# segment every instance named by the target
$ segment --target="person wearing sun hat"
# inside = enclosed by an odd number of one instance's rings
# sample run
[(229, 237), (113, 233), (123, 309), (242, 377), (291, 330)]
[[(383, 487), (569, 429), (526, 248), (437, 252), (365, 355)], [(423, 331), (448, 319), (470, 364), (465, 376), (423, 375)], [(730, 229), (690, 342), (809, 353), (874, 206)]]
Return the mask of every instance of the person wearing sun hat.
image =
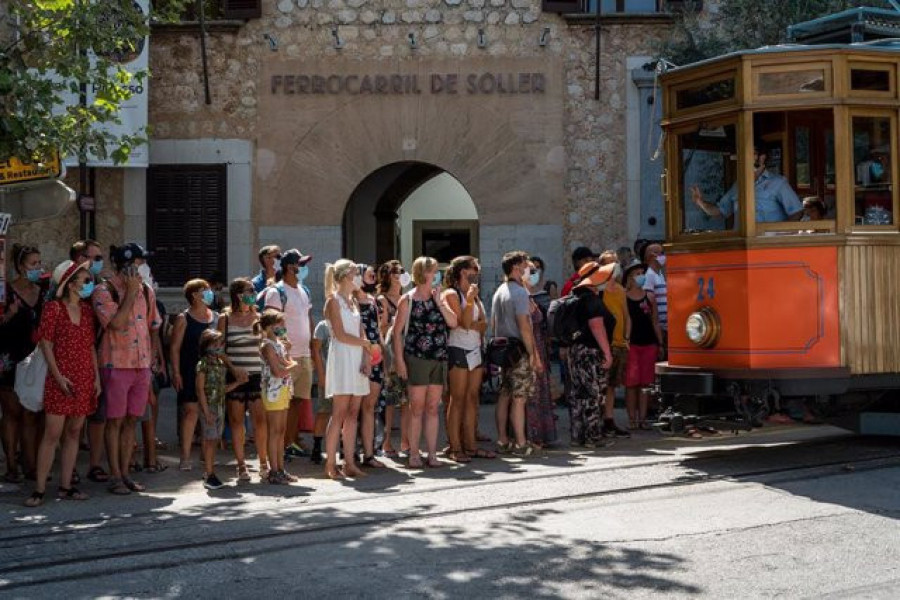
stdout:
[(572, 290), (578, 299), (576, 313), (581, 333), (568, 348), (568, 366), (571, 385), (569, 399), (571, 445), (591, 448), (612, 445), (612, 440), (603, 440), (602, 431), (603, 414), (602, 405), (605, 397), (612, 357), (610, 343), (615, 325), (615, 319), (607, 309), (599, 294), (609, 283), (615, 273), (615, 264), (601, 265), (593, 260), (582, 265), (578, 272), (580, 279)]
[(85, 417), (95, 410), (100, 389), (100, 381), (95, 344), (95, 323), (93, 311), (88, 300), (95, 288), (89, 262), (77, 263), (67, 259), (53, 270), (52, 281), (56, 289), (53, 299), (45, 304), (37, 334), (38, 343), (47, 363), (47, 376), (44, 389), (45, 430), (38, 451), (35, 490), (26, 501), (26, 506), (37, 507), (43, 502), (47, 478), (53, 463), (56, 449), (62, 439), (60, 483), (58, 494), (61, 499), (84, 500), (88, 497), (70, 484), (77, 456), (81, 430)]

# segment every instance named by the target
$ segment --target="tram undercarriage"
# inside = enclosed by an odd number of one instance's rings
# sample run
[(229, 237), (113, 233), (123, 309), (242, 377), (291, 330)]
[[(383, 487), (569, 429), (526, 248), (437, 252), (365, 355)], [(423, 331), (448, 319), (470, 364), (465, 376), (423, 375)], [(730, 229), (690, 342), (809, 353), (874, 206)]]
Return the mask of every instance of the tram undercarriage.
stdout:
[(761, 426), (770, 415), (783, 409), (793, 402), (802, 402), (810, 412), (827, 423), (862, 434), (900, 436), (900, 374), (889, 374), (854, 376), (841, 369), (808, 370), (804, 373), (772, 370), (758, 370), (741, 372), (682, 369), (662, 364), (658, 367), (657, 385), (654, 391), (660, 403), (662, 413), (653, 425), (655, 430), (664, 435), (683, 435), (694, 428), (711, 428), (722, 431), (747, 431)]

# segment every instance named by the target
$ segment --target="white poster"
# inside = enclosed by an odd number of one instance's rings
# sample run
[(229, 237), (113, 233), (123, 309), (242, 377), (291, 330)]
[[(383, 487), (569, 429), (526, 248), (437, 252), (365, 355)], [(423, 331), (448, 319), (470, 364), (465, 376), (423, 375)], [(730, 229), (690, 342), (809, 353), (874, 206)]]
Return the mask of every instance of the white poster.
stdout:
[[(120, 123), (107, 123), (96, 126), (117, 135), (134, 135), (145, 131), (148, 123), (148, 88), (149, 78), (144, 78), (143, 83), (133, 79), (127, 86), (133, 94), (130, 98), (121, 103), (118, 115)], [(133, 52), (105, 57), (131, 73), (147, 70), (149, 62), (149, 35), (138, 42)], [(100, 167), (117, 166), (124, 167), (147, 167), (149, 163), (149, 145), (144, 145), (133, 147), (128, 161), (119, 165), (115, 165), (111, 155), (102, 160), (94, 156), (88, 155), (88, 165)], [(149, 18), (149, 0), (132, 0), (137, 7)], [(78, 157), (68, 157), (65, 162), (67, 166), (78, 166)], [(90, 105), (94, 100), (93, 90), (87, 89), (87, 101)], [(67, 103), (79, 101), (78, 94), (73, 94), (66, 99)], [(109, 154), (116, 148), (107, 148)]]

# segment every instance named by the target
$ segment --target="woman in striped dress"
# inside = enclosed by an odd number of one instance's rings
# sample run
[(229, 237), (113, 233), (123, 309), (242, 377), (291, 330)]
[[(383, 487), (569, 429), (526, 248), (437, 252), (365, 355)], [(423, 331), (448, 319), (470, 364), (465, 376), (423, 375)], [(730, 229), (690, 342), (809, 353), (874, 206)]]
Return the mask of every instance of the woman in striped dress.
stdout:
[(255, 442), (260, 462), (260, 476), (264, 481), (268, 475), (267, 437), (266, 415), (261, 400), (261, 360), (259, 350), (261, 335), (255, 301), (256, 297), (253, 285), (249, 279), (237, 278), (229, 286), (231, 305), (220, 317), (217, 328), (226, 335), (226, 355), (233, 373), (229, 373), (229, 382), (233, 377), (246, 381), (227, 394), (227, 410), (234, 452), (237, 463), (237, 476), (240, 483), (252, 480), (245, 462), (245, 415), (249, 409), (253, 422)]

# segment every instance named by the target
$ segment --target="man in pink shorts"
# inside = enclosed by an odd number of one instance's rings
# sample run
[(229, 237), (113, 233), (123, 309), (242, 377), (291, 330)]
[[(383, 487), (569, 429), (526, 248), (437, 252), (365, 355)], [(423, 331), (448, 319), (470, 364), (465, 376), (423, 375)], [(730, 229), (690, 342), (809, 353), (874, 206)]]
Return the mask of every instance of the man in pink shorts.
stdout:
[(110, 493), (122, 495), (143, 491), (145, 487), (130, 478), (128, 470), (135, 441), (135, 421), (145, 412), (150, 386), (153, 348), (161, 322), (157, 309), (153, 290), (144, 283), (138, 270), (149, 255), (138, 243), (128, 243), (123, 246), (111, 248), (110, 254), (116, 270), (113, 276), (97, 287), (92, 297), (95, 313), (103, 329), (98, 358), (106, 402), (106, 420), (105, 439), (110, 472)]

